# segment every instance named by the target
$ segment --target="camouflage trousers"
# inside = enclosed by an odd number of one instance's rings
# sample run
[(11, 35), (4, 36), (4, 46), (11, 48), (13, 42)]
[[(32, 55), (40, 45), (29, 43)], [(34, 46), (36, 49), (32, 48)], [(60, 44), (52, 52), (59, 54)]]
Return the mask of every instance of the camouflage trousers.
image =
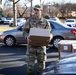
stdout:
[(37, 73), (41, 73), (43, 70), (44, 68), (45, 70), (45, 66), (46, 56), (46, 46), (40, 47), (32, 47), (28, 46), (27, 51), (27, 55), (26, 60), (27, 58), (26, 62), (27, 60), (27, 70), (28, 74), (31, 73), (29, 74), (34, 75), (34, 69), (35, 63), (35, 59), (37, 59), (37, 64), (38, 66)]

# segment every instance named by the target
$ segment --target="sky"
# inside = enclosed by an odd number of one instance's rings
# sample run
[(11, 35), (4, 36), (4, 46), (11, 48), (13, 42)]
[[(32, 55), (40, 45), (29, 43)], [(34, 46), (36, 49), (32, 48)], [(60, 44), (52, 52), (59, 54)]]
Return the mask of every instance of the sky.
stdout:
[[(50, 2), (51, 5), (53, 2), (59, 3), (62, 3), (64, 1), (64, 3), (71, 2), (72, 3), (76, 3), (76, 0), (46, 0), (41, 0), (41, 3), (43, 3), (43, 1), (44, 1), (44, 5), (45, 4)], [(33, 0), (33, 5), (40, 4), (40, 0)], [(3, 4), (5, 0), (2, 0), (2, 2)], [(23, 0), (20, 1), (23, 2)], [(30, 4), (27, 5), (30, 6)]]
[[(76, 3), (76, 0), (46, 0), (41, 0), (41, 3), (45, 2), (43, 3), (45, 4), (50, 2), (51, 5), (53, 2), (59, 3), (63, 3), (63, 1), (65, 2), (64, 3), (70, 2), (71, 3)], [(40, 4), (40, 0), (33, 0), (33, 6), (37, 4)], [(30, 6), (30, 4), (27, 5)], [(23, 0), (21, 0), (21, 1), (22, 1)]]
[[(70, 2), (74, 3), (75, 2), (76, 4), (76, 0), (45, 0), (45, 2), (51, 2), (52, 3), (53, 2), (60, 3), (64, 1), (65, 2)], [(33, 0), (35, 1), (37, 0)]]
[[(41, 0), (42, 3), (44, 1), (44, 3), (49, 3), (47, 2), (54, 3), (52, 2), (61, 3), (64, 1), (64, 3), (71, 2), (72, 3), (76, 3), (76, 0), (45, 0)], [(39, 4), (40, 2), (40, 0), (33, 0), (33, 6), (35, 4)]]

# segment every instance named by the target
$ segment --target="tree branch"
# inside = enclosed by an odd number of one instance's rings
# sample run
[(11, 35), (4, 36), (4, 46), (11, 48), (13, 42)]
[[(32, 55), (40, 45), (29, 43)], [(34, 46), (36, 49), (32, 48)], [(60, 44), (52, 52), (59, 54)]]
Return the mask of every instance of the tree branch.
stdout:
[(14, 4), (18, 3), (20, 0), (17, 0)]

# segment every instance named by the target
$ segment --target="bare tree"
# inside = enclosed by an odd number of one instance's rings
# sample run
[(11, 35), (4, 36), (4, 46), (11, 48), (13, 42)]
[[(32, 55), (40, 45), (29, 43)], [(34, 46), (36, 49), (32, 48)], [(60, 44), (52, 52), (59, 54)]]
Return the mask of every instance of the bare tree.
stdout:
[(9, 15), (11, 7), (11, 5), (10, 1), (6, 0), (5, 1), (3, 8), (3, 12), (6, 16), (7, 17)]
[(7, 1), (12, 1), (13, 3), (13, 9), (14, 21), (13, 26), (17, 26), (17, 11), (16, 2), (17, 4), (20, 0), (15, 1), (17, 0), (9, 0)]
[(17, 11), (16, 2), (17, 4), (20, 0), (15, 1), (17, 0), (13, 0), (13, 9), (14, 17), (14, 21), (13, 26), (17, 26)]
[[(20, 9), (17, 9), (18, 10), (19, 17), (23, 17), (23, 16), (28, 8), (27, 4), (32, 2), (32, 0), (24, 0), (24, 3), (23, 3), (24, 6), (22, 8), (24, 8), (24, 10), (23, 10), (22, 13)], [(31, 14), (30, 15), (32, 15), (32, 6), (31, 6), (31, 11), (30, 10)], [(19, 6), (19, 5), (18, 5)], [(21, 12), (21, 13), (20, 12)]]
[[(28, 8), (26, 4), (25, 5), (25, 6), (21, 8), (20, 7), (16, 7), (20, 9), (17, 9), (19, 17), (23, 17), (23, 16)], [(22, 12), (21, 10), (22, 8)]]
[[(14, 18), (14, 25), (12, 26), (17, 26), (17, 9), (16, 5), (20, 0), (15, 1), (17, 0), (11, 0), (9, 1), (13, 1), (13, 6)], [(24, 14), (27, 8), (26, 8), (22, 14), (22, 15), (19, 13), (19, 10), (18, 12), (21, 16)], [(26, 3), (30, 1), (31, 2), (33, 1), (31, 0), (25, 0)], [(26, 6), (26, 5), (25, 4), (25, 6)], [(32, 11), (31, 10), (31, 12), (32, 12)]]

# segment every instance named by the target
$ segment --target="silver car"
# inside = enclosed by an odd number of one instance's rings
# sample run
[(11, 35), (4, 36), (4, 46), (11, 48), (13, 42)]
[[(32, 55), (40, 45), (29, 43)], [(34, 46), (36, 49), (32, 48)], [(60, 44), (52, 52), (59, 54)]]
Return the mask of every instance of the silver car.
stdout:
[(20, 26), (20, 27), (10, 30), (5, 31), (1, 33), (0, 34), (0, 42), (6, 44), (8, 46), (14, 46), (16, 44), (23, 44), (27, 43), (26, 38), (23, 37), (22, 27), (24, 26)]
[[(64, 39), (68, 40), (71, 39), (76, 40), (76, 34), (75, 36), (76, 32), (75, 28), (71, 28), (67, 26), (64, 25), (64, 24), (53, 21), (49, 21), (50, 23), (50, 25), (52, 29), (51, 33), (53, 34), (53, 38), (50, 42), (49, 44), (53, 44), (53, 46), (57, 48), (58, 47), (58, 43), (59, 41)], [(27, 44), (26, 38), (23, 37), (22, 27), (24, 26), (21, 26), (17, 28), (16, 29), (4, 31), (3, 33), (0, 33), (0, 42), (4, 43), (8, 46), (12, 46), (16, 44), (25, 44), (26, 43)]]
[(52, 41), (49, 43), (52, 43), (54, 47), (58, 48), (58, 42), (61, 40), (76, 40), (76, 32), (75, 28), (70, 28), (72, 27), (67, 26), (64, 24), (60, 22), (57, 22), (49, 20), (50, 24), (52, 29), (53, 37)]

